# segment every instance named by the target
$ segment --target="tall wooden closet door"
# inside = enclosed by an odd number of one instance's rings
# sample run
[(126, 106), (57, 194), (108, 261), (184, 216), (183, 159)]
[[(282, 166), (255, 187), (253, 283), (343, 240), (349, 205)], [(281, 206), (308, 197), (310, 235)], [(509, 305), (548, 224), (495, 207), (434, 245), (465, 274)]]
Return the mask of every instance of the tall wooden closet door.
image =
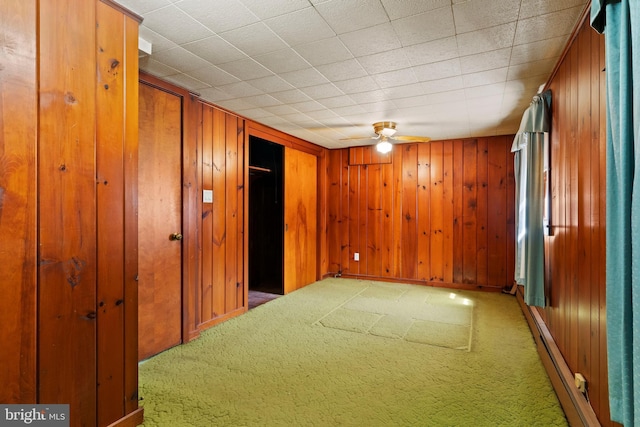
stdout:
[(284, 254), (284, 289), (285, 293), (291, 292), (315, 281), (317, 260), (316, 253), (317, 231), (317, 156), (285, 147), (284, 172), (285, 213), (284, 218), (285, 223)]
[(141, 83), (139, 101), (139, 294), (139, 360), (145, 359), (181, 342), (181, 282), (182, 278), (181, 217), (181, 98)]

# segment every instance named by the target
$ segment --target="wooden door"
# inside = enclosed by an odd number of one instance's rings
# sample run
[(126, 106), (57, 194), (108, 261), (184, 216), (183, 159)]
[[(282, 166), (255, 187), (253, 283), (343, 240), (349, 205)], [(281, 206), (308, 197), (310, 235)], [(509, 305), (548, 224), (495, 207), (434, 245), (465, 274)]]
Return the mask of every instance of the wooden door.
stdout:
[(284, 218), (285, 222), (284, 255), (284, 288), (285, 294), (316, 281), (316, 270), (317, 200), (317, 156), (286, 147), (285, 152), (284, 181), (285, 193)]
[(181, 280), (182, 274), (181, 251), (181, 98), (145, 84), (140, 84), (139, 109), (139, 267), (139, 360), (145, 359), (181, 342)]

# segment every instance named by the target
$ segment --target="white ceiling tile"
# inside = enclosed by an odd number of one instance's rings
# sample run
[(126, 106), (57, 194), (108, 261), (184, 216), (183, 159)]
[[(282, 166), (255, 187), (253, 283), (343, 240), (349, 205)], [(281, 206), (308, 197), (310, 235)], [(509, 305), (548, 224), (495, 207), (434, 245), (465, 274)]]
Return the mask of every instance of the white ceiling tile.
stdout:
[(236, 110), (237, 113), (245, 117), (256, 120), (259, 120), (260, 118), (272, 115), (272, 113), (270, 113), (261, 108), (247, 108), (249, 109), (244, 109)]
[(167, 0), (118, 0), (118, 4), (119, 4), (132, 11), (140, 15), (146, 14), (150, 12), (167, 6), (172, 3)]
[(285, 49), (261, 55), (257, 55), (253, 58), (261, 64), (270, 70), (275, 73), (281, 73), (300, 70), (307, 68), (309, 68), (310, 64), (296, 52), (290, 48)]
[(263, 94), (261, 95), (257, 95), (244, 98), (242, 99), (245, 101), (256, 107), (266, 107), (281, 104), (281, 102), (271, 96), (267, 94)]
[(577, 6), (581, 8), (585, 7), (585, 0), (564, 0), (560, 1), (554, 0), (522, 0), (520, 8), (520, 19), (524, 19), (536, 16), (544, 15)]
[(566, 9), (561, 11), (526, 19), (519, 22), (515, 36), (514, 45), (524, 44), (565, 35), (569, 35), (572, 31), (583, 9), (582, 7), (575, 7), (570, 9)]
[(247, 55), (218, 36), (216, 35), (211, 37), (182, 45), (183, 48), (204, 59), (214, 65), (216, 65), (241, 59), (247, 58)]
[(152, 53), (157, 53), (173, 48), (177, 47), (178, 45), (172, 41), (143, 25), (141, 25), (139, 29), (139, 36), (148, 42), (152, 44)]
[(509, 67), (508, 76), (508, 80), (522, 79), (537, 76), (541, 76), (548, 77), (556, 62), (556, 58), (530, 62), (512, 66)]
[[(376, 113), (380, 112), (384, 113), (383, 117), (389, 117), (390, 113), (398, 108), (393, 101), (380, 101), (378, 102), (367, 103), (357, 104), (362, 108), (365, 113)], [(383, 120), (376, 120), (374, 121), (385, 121)], [(361, 119), (362, 122), (366, 119)]]
[(358, 104), (362, 104), (383, 101), (387, 99), (387, 95), (385, 94), (383, 90), (370, 90), (365, 92), (350, 94), (349, 96)]
[(389, 17), (393, 20), (410, 16), (447, 6), (450, 6), (450, 0), (381, 0), (384, 7)]
[[(317, 112), (322, 111), (324, 112), (329, 111), (323, 105), (318, 102), (313, 100), (301, 102), (290, 104), (290, 105), (300, 111), (312, 117), (314, 117), (313, 112)], [(332, 112), (330, 116), (336, 116)], [(321, 118), (327, 118), (326, 114), (325, 116)], [(320, 114), (325, 114), (323, 113), (317, 113)], [(315, 117), (316, 118), (320, 117)]]
[(332, 97), (319, 100), (320, 103), (326, 107), (332, 109), (345, 106), (356, 105), (354, 101), (348, 96), (344, 95), (339, 95), (341, 96)]
[(215, 88), (208, 88), (200, 90), (200, 95), (210, 102), (216, 103), (220, 103), (221, 101), (233, 99), (233, 96), (219, 89)]
[(455, 29), (451, 7), (444, 7), (435, 10), (392, 21), (392, 24), (403, 46), (409, 46), (455, 35)]
[(372, 55), (359, 57), (358, 60), (364, 69), (370, 74), (376, 74), (411, 67), (409, 61), (406, 55), (402, 49), (397, 49)]
[(345, 94), (332, 83), (326, 83), (319, 85), (302, 88), (301, 91), (305, 93), (309, 98), (314, 99), (321, 99), (340, 96)]
[(492, 0), (474, 0), (453, 5), (453, 12), (457, 34), (465, 33), (515, 21), (518, 17), (520, 6), (520, 0), (502, 0), (498, 1)]
[(247, 80), (247, 83), (264, 92), (277, 92), (289, 90), (293, 90), (293, 86), (288, 83), (278, 76), (274, 75), (270, 75), (262, 78)]
[(248, 80), (267, 76), (273, 73), (252, 59), (248, 58), (217, 65), (222, 69), (232, 75), (242, 80)]
[(480, 72), (471, 74), (467, 74), (462, 76), (465, 88), (496, 83), (505, 82), (507, 79), (508, 66), (503, 68), (497, 69)]
[[(145, 14), (143, 24), (150, 29), (179, 45), (212, 36), (214, 33), (196, 20), (175, 6), (173, 5)], [(166, 25), (169, 21), (172, 25)]]
[(328, 83), (328, 80), (319, 72), (313, 68), (308, 68), (306, 69), (293, 71), (279, 74), (281, 77), (291, 84), (296, 87), (301, 88), (312, 86), (320, 84)]
[(341, 0), (331, 0), (323, 3), (317, 4), (316, 9), (336, 33), (339, 34), (370, 27), (390, 21), (382, 5), (379, 0), (351, 0), (347, 1)]
[(277, 105), (273, 106), (270, 106), (264, 107), (264, 111), (265, 110), (272, 113), (272, 114), (282, 116), (288, 119), (287, 115), (291, 115), (298, 112), (295, 109), (287, 105)]
[(221, 37), (234, 46), (248, 55), (254, 55), (265, 54), (287, 48), (287, 45), (268, 27), (264, 23), (260, 22), (237, 29), (231, 30), (220, 34)]
[[(218, 33), (249, 25), (258, 22), (259, 18), (249, 11), (243, 4), (236, 0), (209, 0), (205, 1), (199, 0), (184, 0), (176, 3), (176, 6), (206, 26), (213, 32)], [(229, 13), (232, 9), (233, 13)]]
[(379, 89), (379, 88), (373, 78), (369, 76), (362, 77), (335, 82), (335, 85), (346, 94), (360, 93), (369, 91)]
[(199, 69), (210, 65), (208, 62), (194, 54), (181, 47), (178, 47), (160, 52), (156, 54), (152, 54), (151, 58), (164, 64), (183, 72)]
[(413, 66), (453, 59), (458, 56), (458, 47), (456, 38), (452, 36), (428, 42), (405, 47), (403, 50)]
[(330, 64), (317, 66), (316, 69), (328, 79), (331, 81), (338, 81), (367, 75), (367, 73), (357, 59), (350, 59), (348, 60), (342, 61)]
[(414, 96), (423, 95), (425, 93), (420, 83), (414, 83), (412, 84), (399, 86), (388, 88), (383, 89), (383, 93), (384, 93), (387, 99), (392, 100)]
[(459, 54), (462, 56), (470, 55), (512, 46), (517, 25), (513, 22), (485, 29), (456, 35)]
[[(300, 106), (296, 105), (295, 107), (299, 110), (304, 112), (310, 117), (316, 120), (338, 119), (342, 120), (334, 112), (318, 104), (322, 108), (308, 109), (305, 111), (304, 107), (315, 108), (310, 106), (312, 105), (306, 106)], [(330, 123), (326, 122), (324, 123), (328, 125)]]
[(255, 15), (262, 19), (266, 19), (285, 14), (309, 7), (309, 4), (308, 0), (271, 0), (267, 1), (261, 0), (241, 0), (244, 5)]
[(446, 78), (454, 77), (461, 74), (460, 60), (458, 58), (419, 66), (413, 68), (415, 74), (420, 82), (443, 79)]
[(149, 56), (139, 59), (139, 65), (140, 69), (148, 73), (158, 77), (162, 77), (170, 75), (178, 74), (179, 70), (168, 66), (153, 59)]
[(400, 48), (402, 45), (393, 27), (390, 23), (383, 23), (383, 24), (362, 29), (342, 34), (339, 36), (345, 45), (351, 52), (356, 57), (364, 56)]
[(313, 7), (307, 8), (266, 20), (265, 23), (279, 36), (287, 43), (291, 46), (308, 43), (316, 40), (323, 39), (335, 36), (335, 33)]
[(383, 73), (377, 74), (373, 76), (374, 79), (381, 88), (388, 88), (398, 86), (402, 86), (418, 82), (416, 76), (411, 68), (406, 68), (408, 69), (404, 69)]
[(223, 100), (219, 102), (219, 106), (235, 112), (236, 111), (248, 109), (252, 107), (252, 104), (237, 98), (232, 98), (234, 99), (229, 99)]
[(365, 112), (363, 108), (361, 106), (357, 105), (349, 105), (351, 106), (336, 107), (331, 110), (339, 116), (349, 116), (359, 114)]
[(566, 36), (561, 36), (555, 38), (547, 39), (531, 43), (518, 45), (513, 47), (511, 57), (510, 64), (515, 65), (543, 59), (558, 58), (562, 52), (566, 38)]
[(464, 89), (464, 92), (467, 99), (480, 98), (499, 95), (502, 96), (505, 88), (506, 82), (501, 82), (499, 83), (491, 84), (472, 87)]
[(511, 55), (511, 47), (467, 56), (460, 57), (461, 74), (466, 74), (509, 66)]
[(317, 41), (301, 45), (297, 45), (294, 49), (308, 62), (312, 65), (315, 66), (323, 65), (347, 60), (353, 58), (353, 56), (338, 37), (333, 37), (331, 38)]
[(208, 66), (203, 68), (191, 71), (190, 75), (212, 86), (220, 86), (231, 83), (240, 81), (239, 79), (231, 75), (225, 71), (215, 66)]
[(451, 77), (423, 82), (421, 84), (422, 90), (426, 93), (434, 93), (453, 90), (461, 89), (464, 87), (462, 79), (462, 76), (455, 76)]
[(311, 98), (299, 89), (294, 89), (290, 90), (270, 93), (272, 96), (283, 103), (288, 104), (303, 102), (312, 100)]
[(211, 86), (186, 74), (177, 74), (175, 75), (165, 76), (164, 79), (176, 85), (191, 91), (195, 91), (209, 87)]
[(262, 91), (252, 86), (248, 83), (244, 81), (238, 82), (220, 86), (217, 88), (238, 98), (244, 97), (262, 94)]

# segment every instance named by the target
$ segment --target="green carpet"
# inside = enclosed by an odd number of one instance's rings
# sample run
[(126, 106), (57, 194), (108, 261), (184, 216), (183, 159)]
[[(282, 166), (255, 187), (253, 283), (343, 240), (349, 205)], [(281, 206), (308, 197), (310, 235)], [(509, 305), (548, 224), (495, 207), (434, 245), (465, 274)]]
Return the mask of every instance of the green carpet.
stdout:
[(141, 403), (145, 410), (145, 426), (567, 426), (565, 417), (538, 356), (533, 339), (515, 298), (502, 294), (446, 290), (420, 286), (340, 279), (326, 279), (268, 303), (206, 331), (195, 341), (169, 350), (141, 364), (139, 372)]

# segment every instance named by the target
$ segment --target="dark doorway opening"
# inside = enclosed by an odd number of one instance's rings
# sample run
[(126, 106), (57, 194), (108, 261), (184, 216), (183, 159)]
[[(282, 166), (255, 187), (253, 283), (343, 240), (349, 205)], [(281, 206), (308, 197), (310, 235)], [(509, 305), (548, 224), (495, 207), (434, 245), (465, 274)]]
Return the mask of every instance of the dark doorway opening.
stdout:
[(284, 254), (284, 232), (283, 167), (284, 151), (283, 146), (251, 135), (249, 141), (249, 280), (249, 290), (272, 294), (284, 294), (283, 258)]

